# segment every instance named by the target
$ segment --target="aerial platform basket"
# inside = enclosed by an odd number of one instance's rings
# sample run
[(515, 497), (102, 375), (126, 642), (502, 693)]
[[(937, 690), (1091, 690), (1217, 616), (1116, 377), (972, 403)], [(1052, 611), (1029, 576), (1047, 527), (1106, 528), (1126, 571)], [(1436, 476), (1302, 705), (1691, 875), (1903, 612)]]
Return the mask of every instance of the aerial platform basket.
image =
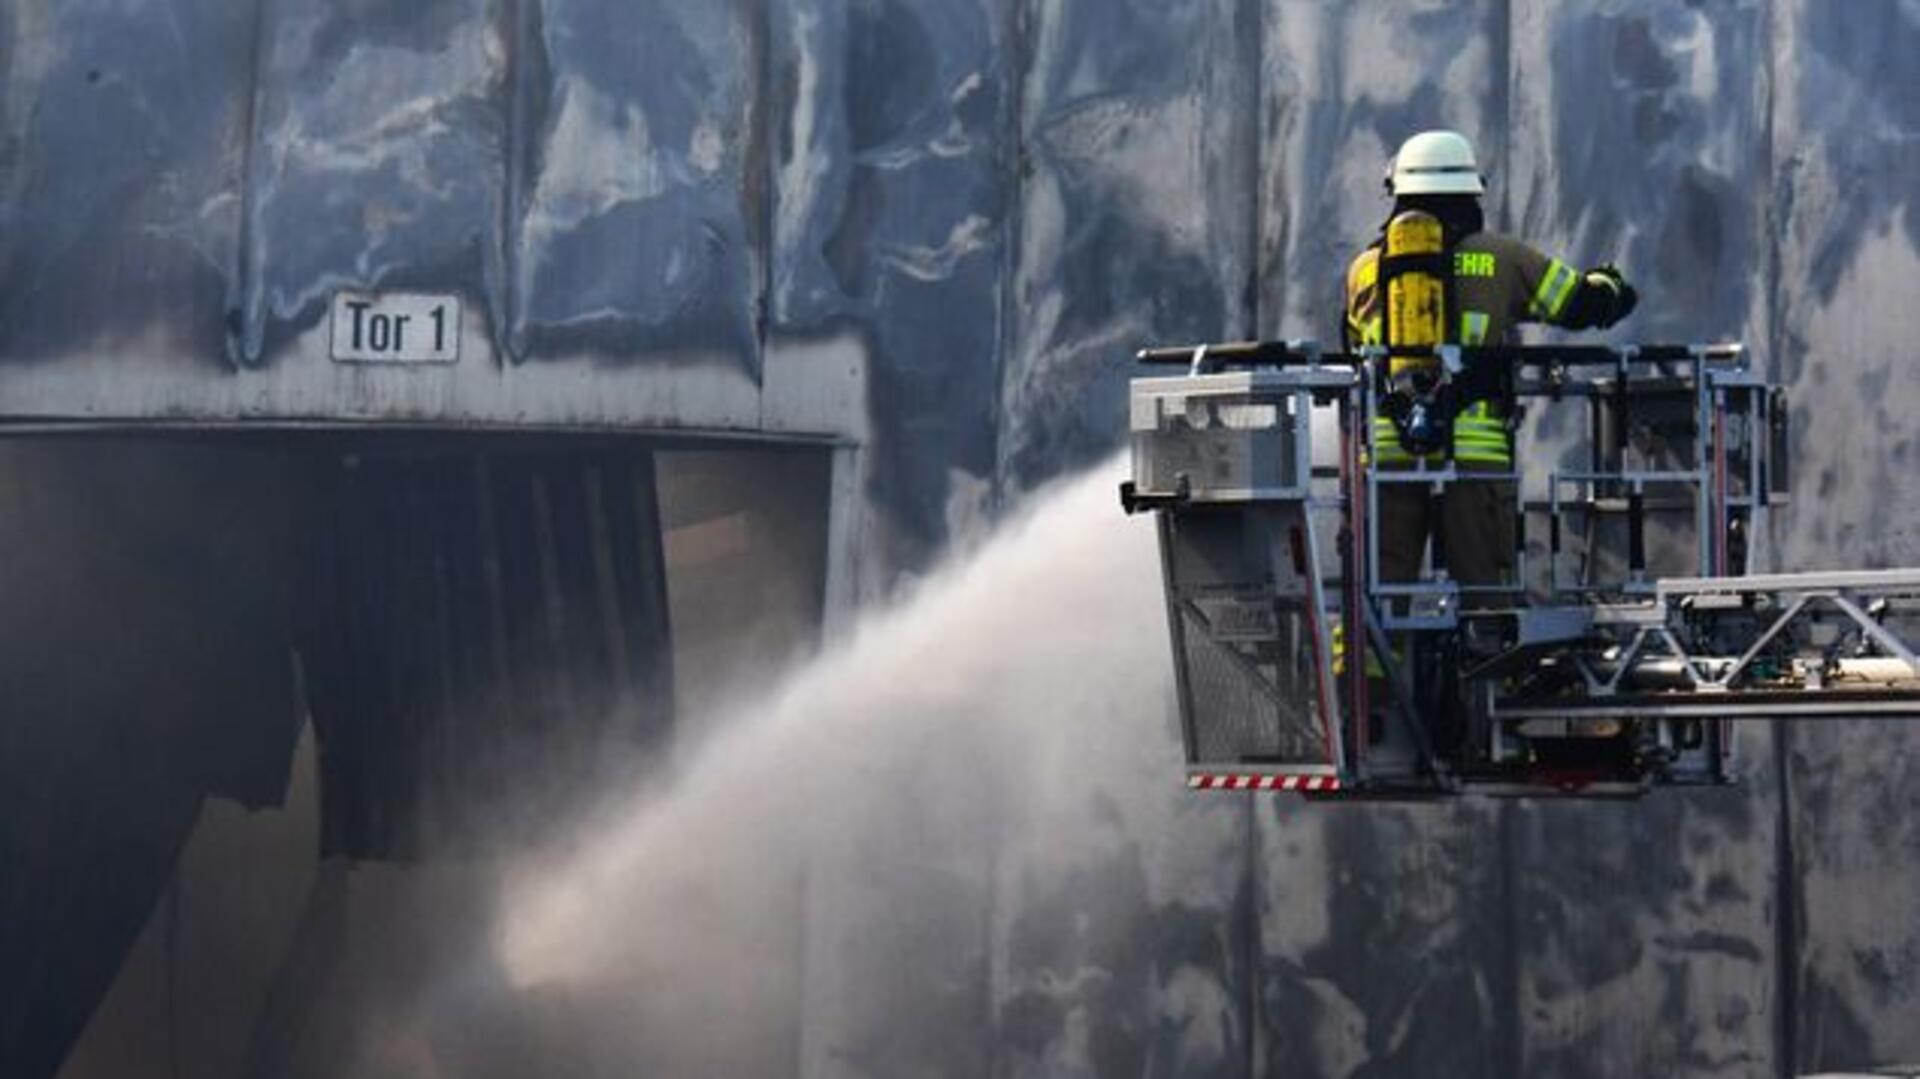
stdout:
[(1336, 789), (1345, 766), (1333, 668), (1338, 602), (1329, 592), (1320, 532), (1311, 520), (1314, 392), (1339, 392), (1352, 374), (1239, 370), (1135, 381), (1130, 422), (1135, 479), (1126, 492), (1131, 508), (1179, 508), (1158, 517), (1170, 630), (1191, 784), (1263, 789)]
[(1534, 475), (1510, 475), (1523, 541), (1513, 581), (1467, 588), (1434, 560), (1415, 581), (1377, 581), (1380, 492), (1390, 484), (1417, 483), (1441, 498), (1453, 484), (1488, 480), (1438, 461), (1391, 473), (1374, 470), (1375, 369), (1386, 353), (1322, 354), (1308, 342), (1266, 342), (1142, 353), (1142, 360), (1183, 365), (1184, 373), (1134, 379), (1129, 403), (1133, 478), (1121, 491), (1128, 512), (1155, 511), (1189, 785), (1201, 789), (1295, 790), (1328, 797), (1445, 795), (1470, 789), (1510, 793), (1637, 794), (1654, 785), (1724, 784), (1734, 778), (1731, 719), (1863, 715), (1920, 717), (1920, 571), (1746, 576), (1769, 513), (1784, 503), (1785, 405), (1733, 345), (1441, 350), (1464, 387), (1491, 363), (1515, 372), (1505, 391), (1537, 410), (1571, 410), (1580, 437), (1551, 451), (1522, 442), (1518, 459), (1552, 461)]

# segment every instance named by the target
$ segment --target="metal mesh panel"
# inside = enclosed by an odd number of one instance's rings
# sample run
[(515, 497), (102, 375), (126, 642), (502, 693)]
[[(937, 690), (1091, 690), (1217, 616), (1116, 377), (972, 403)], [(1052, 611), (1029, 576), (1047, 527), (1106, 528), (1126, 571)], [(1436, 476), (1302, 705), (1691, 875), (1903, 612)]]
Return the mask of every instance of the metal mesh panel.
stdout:
[(1185, 600), (1181, 614), (1181, 642), (1187, 661), (1188, 714), (1192, 717), (1192, 764), (1329, 764), (1331, 760), (1313, 681), (1313, 655), (1307, 620), (1297, 611), (1284, 611), (1268, 596), (1212, 595)]
[(1285, 763), (1290, 764), (1326, 764), (1330, 760), (1315, 695), (1310, 644), (1303, 617), (1291, 613), (1267, 620), (1277, 632), (1261, 640), (1244, 639), (1222, 640), (1209, 633), (1205, 623), (1190, 608), (1180, 620), (1194, 728), (1195, 764)]
[(1280, 504), (1257, 511), (1187, 511), (1166, 522), (1164, 529), (1169, 595), (1181, 655), (1192, 764), (1332, 764), (1319, 702), (1312, 629), (1308, 616), (1314, 593), (1310, 579), (1300, 572), (1306, 562), (1306, 516), (1298, 504)]

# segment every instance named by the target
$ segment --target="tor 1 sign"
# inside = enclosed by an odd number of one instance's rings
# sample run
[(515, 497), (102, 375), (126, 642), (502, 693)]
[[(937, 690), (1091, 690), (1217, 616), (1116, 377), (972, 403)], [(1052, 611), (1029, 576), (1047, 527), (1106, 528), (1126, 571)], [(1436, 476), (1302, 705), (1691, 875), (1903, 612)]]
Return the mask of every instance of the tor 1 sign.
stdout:
[(456, 363), (459, 354), (460, 298), (451, 294), (338, 292), (333, 297), (331, 325), (332, 335), (331, 354), (334, 361), (364, 363)]

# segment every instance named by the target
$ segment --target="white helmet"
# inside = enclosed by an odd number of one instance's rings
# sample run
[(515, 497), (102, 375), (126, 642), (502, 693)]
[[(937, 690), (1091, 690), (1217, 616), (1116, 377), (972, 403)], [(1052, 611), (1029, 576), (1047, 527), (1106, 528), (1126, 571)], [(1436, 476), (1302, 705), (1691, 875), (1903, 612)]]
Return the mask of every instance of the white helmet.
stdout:
[(1482, 195), (1486, 189), (1470, 141), (1458, 132), (1443, 130), (1420, 132), (1405, 141), (1389, 166), (1388, 189), (1393, 196), (1432, 194), (1459, 194)]

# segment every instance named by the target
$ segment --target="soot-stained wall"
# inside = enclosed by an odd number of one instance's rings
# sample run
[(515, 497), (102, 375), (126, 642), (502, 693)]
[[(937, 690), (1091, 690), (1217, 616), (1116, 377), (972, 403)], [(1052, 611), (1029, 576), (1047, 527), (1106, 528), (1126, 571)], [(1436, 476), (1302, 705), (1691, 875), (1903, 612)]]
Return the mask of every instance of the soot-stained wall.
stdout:
[[(825, 353), (861, 363), (873, 560), (887, 571), (923, 565), (979, 507), (1103, 454), (1120, 438), (1126, 352), (1145, 341), (1331, 332), (1345, 255), (1378, 224), (1383, 161), (1406, 133), (1441, 123), (1474, 135), (1493, 176), (1492, 219), (1578, 261), (1621, 263), (1646, 297), (1627, 333), (1646, 338), (1744, 337), (1793, 397), (1799, 490), (1770, 554), (1779, 568), (1912, 564), (1920, 554), (1913, 447), (1920, 223), (1911, 206), (1920, 153), (1920, 13), (1906, 0), (1176, 0), (737, 0), (725, 3), (451, 0), (405, 5), (159, 0), (135, 5), (27, 0), (0, 12), (0, 414), (372, 418), (794, 430), (794, 386), (816, 377), (782, 360)], [(1019, 951), (1019, 978), (925, 1005), (899, 997), (882, 1024), (843, 1008), (813, 1012), (825, 1044), (876, 1044), (888, 1030), (979, 1028), (978, 1056), (1056, 1074), (1249, 1074), (1770, 1074), (1920, 1054), (1911, 1015), (1920, 936), (1902, 900), (1920, 881), (1905, 729), (1839, 723), (1745, 735), (1742, 791), (1607, 807), (1515, 805), (1327, 811), (1267, 800), (1206, 810), (1214, 870), (1171, 905), (1141, 884), (1190, 851), (1191, 816), (1145, 813), (1134, 840), (1012, 894), (966, 891), (949, 920), (986, 929), (940, 937), (956, 968), (1014, 951), (1007, 935), (1069, 924), (1089, 880), (1114, 900), (1082, 915), (1114, 939), (1156, 942), (1062, 959)], [(431, 287), (464, 295), (475, 349), (457, 372), (343, 372), (324, 358), (324, 297), (347, 287)], [(1067, 1003), (1032, 990), (1129, 963), (1126, 975)], [(1129, 802), (1170, 773), (1113, 776), (1088, 796)], [(915, 1048), (890, 1041), (874, 1058), (901, 1074)], [(973, 923), (969, 903), (1009, 905)]]

